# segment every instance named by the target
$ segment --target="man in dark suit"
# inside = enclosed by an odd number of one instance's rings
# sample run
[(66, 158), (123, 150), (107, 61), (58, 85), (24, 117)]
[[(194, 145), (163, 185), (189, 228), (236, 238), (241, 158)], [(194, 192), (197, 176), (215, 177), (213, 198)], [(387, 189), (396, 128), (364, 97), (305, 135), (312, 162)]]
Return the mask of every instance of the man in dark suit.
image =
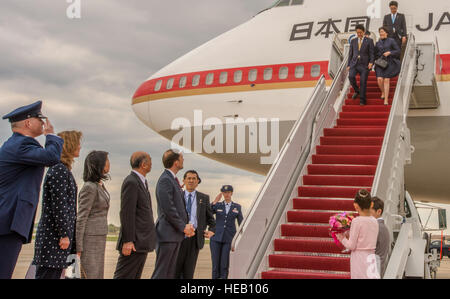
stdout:
[(131, 157), (130, 162), (132, 169), (131, 174), (127, 176), (122, 185), (121, 192), (121, 208), (120, 212), (121, 228), (117, 245), (117, 249), (120, 253), (114, 276), (115, 279), (140, 279), (147, 259), (148, 253), (155, 249), (156, 238), (156, 234), (150, 193), (148, 189), (148, 183), (146, 176), (151, 170), (152, 164), (150, 154), (143, 152), (136, 152)]
[[(0, 246), (1, 250), (0, 259), (0, 279), (11, 279), (22, 245), (31, 242), (37, 205), (39, 201), (39, 195), (45, 167), (49, 167), (59, 163), (62, 150), (63, 139), (54, 134), (54, 129), (50, 122), (41, 112), (42, 102), (40, 101), (17, 109), (2, 117), (11, 123), (13, 134), (3, 145), (0, 149)], [(43, 134), (47, 135), (44, 149), (35, 138)]]
[(384, 209), (384, 202), (380, 199), (374, 196), (371, 201), (372, 201), (372, 206), (370, 210), (371, 215), (377, 219), (379, 225), (379, 229), (376, 246), (375, 253), (379, 262), (378, 268), (380, 272), (380, 277), (383, 277), (385, 271), (387, 266), (387, 261), (388, 261), (387, 257), (390, 251), (391, 247), (390, 233), (384, 222), (382, 216)]
[[(374, 43), (372, 39), (364, 36), (365, 30), (364, 26), (357, 24), (356, 29), (357, 37), (352, 39), (350, 45), (348, 65), (349, 77), (350, 82), (355, 92), (352, 98), (355, 99), (360, 97), (360, 105), (366, 105), (366, 93), (367, 81), (369, 73), (372, 68), (375, 59), (374, 54)], [(357, 85), (356, 75), (360, 73), (360, 86)]]
[(156, 187), (156, 195), (158, 206), (158, 217), (156, 225), (157, 238), (156, 257), (155, 268), (151, 279), (171, 279), (175, 278), (176, 264), (179, 250), (182, 242), (185, 236), (190, 237), (195, 235), (193, 226), (189, 223), (182, 188), (176, 175), (183, 167), (184, 158), (182, 154), (172, 150), (167, 150), (163, 156), (163, 164), (166, 169), (160, 177)]
[[(210, 245), (212, 264), (212, 279), (227, 279), (229, 270), (229, 257), (231, 249), (231, 244), (235, 234), (236, 234), (236, 219), (239, 226), (243, 220), (242, 210), (240, 205), (232, 201), (233, 187), (230, 185), (225, 185), (221, 187), (221, 192), (212, 203), (212, 210), (215, 215), (216, 213), (216, 233), (211, 239)], [(223, 195), (225, 200), (223, 202), (219, 202)]]
[(194, 226), (195, 232), (195, 236), (190, 238), (185, 238), (182, 242), (177, 261), (176, 272), (176, 278), (183, 279), (193, 279), (198, 256), (199, 252), (204, 246), (205, 237), (210, 238), (214, 235), (215, 229), (215, 220), (211, 209), (209, 196), (196, 190), (197, 186), (202, 182), (198, 174), (195, 170), (189, 170), (184, 175), (184, 182), (186, 190), (184, 192), (184, 197), (186, 205), (186, 209), (190, 222)]
[(400, 49), (406, 45), (407, 37), (407, 32), (406, 19), (404, 14), (398, 13), (398, 1), (390, 1), (389, 5), (391, 13), (384, 16), (383, 23), (383, 27), (386, 27), (388, 30), (388, 37), (392, 38), (396, 41)]

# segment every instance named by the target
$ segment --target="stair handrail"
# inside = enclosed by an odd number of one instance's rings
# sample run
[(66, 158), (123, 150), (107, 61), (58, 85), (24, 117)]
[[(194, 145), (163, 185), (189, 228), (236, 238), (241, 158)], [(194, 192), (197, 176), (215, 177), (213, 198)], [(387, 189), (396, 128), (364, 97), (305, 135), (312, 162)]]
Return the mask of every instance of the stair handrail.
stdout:
[[(288, 202), (290, 195), (290, 191), (295, 183), (294, 179), (297, 173), (302, 169), (309, 152), (313, 123), (316, 114), (322, 103), (325, 99), (326, 91), (326, 80), (323, 74), (318, 81), (300, 117), (294, 125), (265, 179), (249, 209), (248, 215), (240, 225), (232, 242), (232, 251), (230, 255), (230, 278), (253, 278), (252, 274), (249, 273), (253, 264), (262, 257), (257, 254), (261, 246), (265, 235), (268, 231), (269, 224), (277, 217), (276, 213)], [(291, 159), (285, 159), (288, 155)]]
[(398, 77), (397, 85), (386, 130), (374, 180), (372, 187), (372, 195), (378, 197), (384, 201), (385, 205), (383, 217), (391, 235), (393, 241), (393, 230), (399, 230), (399, 225), (404, 216), (404, 165), (411, 160), (411, 155), (410, 132), (406, 123), (409, 107), (409, 103), (412, 91), (416, 69), (416, 52), (415, 39), (414, 34), (409, 34), (404, 58), (402, 64), (400, 73)]

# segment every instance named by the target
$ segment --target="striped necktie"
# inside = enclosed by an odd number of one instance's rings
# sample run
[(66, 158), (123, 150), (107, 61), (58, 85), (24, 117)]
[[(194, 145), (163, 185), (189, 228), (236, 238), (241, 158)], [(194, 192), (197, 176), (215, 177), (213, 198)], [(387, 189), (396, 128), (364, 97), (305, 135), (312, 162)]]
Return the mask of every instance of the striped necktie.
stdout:
[(188, 201), (186, 207), (187, 212), (189, 217), (191, 216), (192, 200), (192, 195), (190, 192), (188, 196)]

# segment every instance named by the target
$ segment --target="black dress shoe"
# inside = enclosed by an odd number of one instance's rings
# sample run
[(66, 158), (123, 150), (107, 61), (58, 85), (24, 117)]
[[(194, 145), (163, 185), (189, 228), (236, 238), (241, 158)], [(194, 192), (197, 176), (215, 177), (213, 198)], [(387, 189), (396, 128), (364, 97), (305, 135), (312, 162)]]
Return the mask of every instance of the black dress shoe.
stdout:
[(355, 92), (352, 97), (352, 99), (355, 99), (359, 97), (361, 95), (357, 92)]
[(360, 106), (365, 106), (367, 104), (364, 102), (360, 102)]

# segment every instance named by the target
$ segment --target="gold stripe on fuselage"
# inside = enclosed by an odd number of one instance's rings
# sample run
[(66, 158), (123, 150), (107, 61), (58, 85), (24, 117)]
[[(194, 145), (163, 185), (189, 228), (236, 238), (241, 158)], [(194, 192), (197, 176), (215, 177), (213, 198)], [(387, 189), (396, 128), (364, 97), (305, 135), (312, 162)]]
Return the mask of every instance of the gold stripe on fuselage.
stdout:
[[(250, 85), (244, 85), (228, 86), (220, 87), (202, 88), (182, 90), (164, 92), (160, 93), (151, 94), (134, 98), (132, 101), (132, 105), (151, 101), (169, 98), (183, 97), (190, 96), (198, 95), (217, 94), (223, 93), (244, 92), (260, 90), (292, 89), (293, 88), (308, 88), (315, 87), (318, 81), (293, 81), (295, 82), (269, 83)], [(330, 86), (333, 80), (327, 80), (325, 85)]]

